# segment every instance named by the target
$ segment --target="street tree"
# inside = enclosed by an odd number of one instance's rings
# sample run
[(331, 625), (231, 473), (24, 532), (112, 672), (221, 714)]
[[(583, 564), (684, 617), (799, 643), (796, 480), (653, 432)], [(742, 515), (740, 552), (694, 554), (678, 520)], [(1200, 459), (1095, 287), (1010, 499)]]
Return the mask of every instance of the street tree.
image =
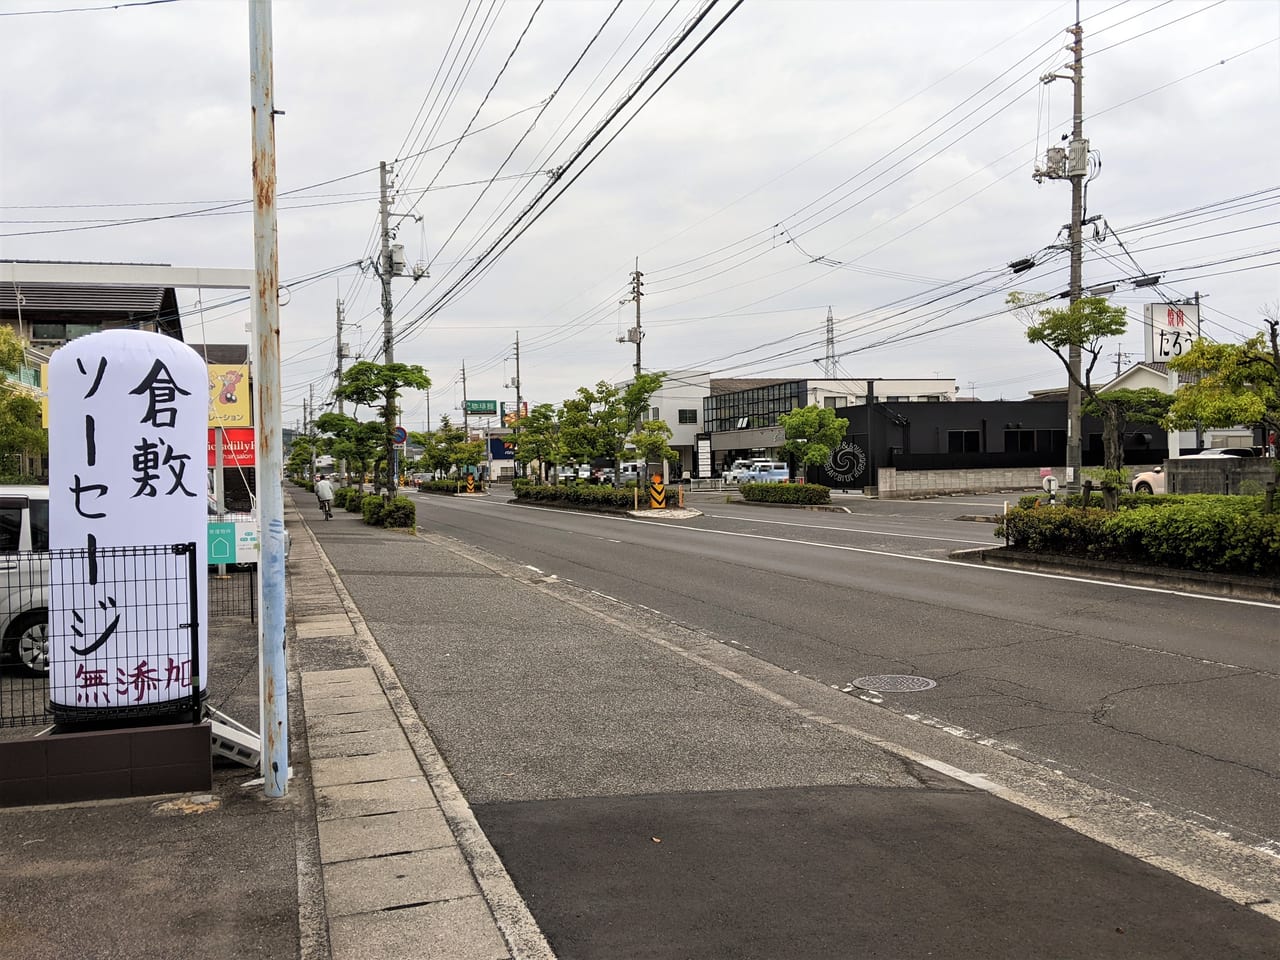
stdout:
[(24, 354), (22, 342), (12, 327), (0, 326), (0, 475), (17, 477), (20, 472), (18, 464), (23, 457), (40, 457), (48, 452), (47, 431), (42, 427), (40, 404), (37, 398), (13, 384), (6, 375), (17, 373), (23, 362)]
[(519, 419), (520, 431), (513, 435), (515, 459), (526, 467), (536, 460), (540, 464), (539, 479), (545, 479), (546, 464), (557, 465), (564, 454), (560, 439), (560, 424), (553, 406), (545, 403), (534, 406), (527, 415)]
[[(1108, 465), (1113, 455), (1119, 465), (1122, 483), (1124, 478), (1123, 437), (1132, 424), (1162, 424), (1173, 400), (1171, 395), (1157, 388), (1147, 387), (1136, 389), (1125, 388), (1105, 391), (1085, 397), (1082, 403), (1082, 412), (1099, 418), (1103, 424), (1104, 458)], [(1119, 488), (1114, 483), (1109, 487), (1104, 483), (1104, 506), (1111, 510), (1118, 506)], [(1109, 449), (1110, 444), (1115, 444), (1116, 450)]]
[(622, 389), (601, 380), (594, 389), (583, 387), (561, 406), (561, 434), (567, 451), (581, 462), (597, 457), (607, 457), (615, 463), (614, 484), (618, 486), (621, 461), (627, 445), (640, 430), (652, 396), (662, 385), (666, 373), (639, 374)]
[(325, 439), (328, 453), (337, 461), (346, 460), (349, 471), (357, 474), (363, 479), (364, 474), (372, 472), (382, 460), (384, 425), (378, 420), (360, 421), (350, 415), (327, 412), (316, 418), (316, 428), (323, 434), (329, 435)]
[(614, 389), (602, 381), (595, 390), (585, 387), (579, 388), (575, 395), (565, 400), (562, 405), (559, 418), (559, 435), (565, 459), (573, 462), (589, 464), (594, 458), (607, 456), (611, 451), (612, 422), (615, 415), (609, 404), (600, 402), (598, 392), (602, 387), (606, 392)]
[(343, 372), (339, 386), (335, 390), (335, 396), (359, 406), (363, 405), (377, 410), (383, 425), (383, 453), (386, 465), (386, 482), (387, 496), (393, 496), (396, 484), (393, 450), (397, 395), (404, 389), (429, 390), (431, 381), (421, 366), (401, 363), (380, 364), (369, 361), (359, 361)]
[(836, 416), (834, 409), (811, 405), (779, 415), (779, 421), (784, 430), (784, 449), (802, 466), (818, 466), (828, 461), (845, 436), (849, 423), (848, 419)]
[(1263, 308), (1262, 315), (1266, 330), (1236, 344), (1211, 343), (1198, 338), (1186, 353), (1170, 361), (1170, 367), (1176, 371), (1199, 375), (1195, 381), (1181, 385), (1176, 392), (1165, 425), (1171, 429), (1189, 429), (1198, 425), (1208, 427), (1228, 427), (1242, 425), (1261, 425), (1267, 435), (1280, 435), (1280, 302)]
[[(1103, 296), (1082, 297), (1065, 308), (1036, 308), (1048, 298), (1015, 293), (1009, 295), (1007, 302), (1027, 323), (1026, 334), (1028, 341), (1046, 346), (1059, 358), (1068, 374), (1068, 378), (1077, 385), (1103, 423), (1104, 468), (1102, 474), (1104, 502), (1109, 509), (1118, 506), (1118, 492), (1126, 477), (1123, 467), (1123, 426), (1125, 422), (1124, 399), (1107, 399), (1092, 381), (1092, 374), (1105, 348), (1105, 342), (1124, 334), (1127, 325), (1125, 307), (1111, 305)], [(1070, 368), (1069, 353), (1072, 346), (1081, 350), (1081, 372), (1079, 376)]]
[(314, 447), (310, 438), (303, 436), (295, 436), (290, 447), (289, 455), (285, 465), (290, 476), (301, 477), (305, 475), (310, 464)]
[(630, 441), (642, 459), (649, 463), (668, 462), (675, 462), (679, 456), (669, 443), (673, 432), (663, 420), (648, 420), (641, 423), (639, 428), (631, 434)]
[(451, 448), (465, 439), (465, 434), (461, 427), (455, 426), (448, 417), (443, 416), (436, 430), (422, 435), (421, 441), (424, 451), (419, 461), (420, 468), (431, 473), (447, 474), (453, 462)]

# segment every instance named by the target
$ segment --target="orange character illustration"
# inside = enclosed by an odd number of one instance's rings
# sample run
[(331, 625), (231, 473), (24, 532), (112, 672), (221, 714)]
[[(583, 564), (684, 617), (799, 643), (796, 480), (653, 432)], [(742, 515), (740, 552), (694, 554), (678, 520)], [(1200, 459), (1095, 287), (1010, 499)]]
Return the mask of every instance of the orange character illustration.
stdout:
[(222, 388), (219, 394), (219, 400), (222, 404), (231, 405), (237, 402), (235, 390), (237, 386), (243, 378), (243, 374), (237, 370), (229, 370), (221, 373)]

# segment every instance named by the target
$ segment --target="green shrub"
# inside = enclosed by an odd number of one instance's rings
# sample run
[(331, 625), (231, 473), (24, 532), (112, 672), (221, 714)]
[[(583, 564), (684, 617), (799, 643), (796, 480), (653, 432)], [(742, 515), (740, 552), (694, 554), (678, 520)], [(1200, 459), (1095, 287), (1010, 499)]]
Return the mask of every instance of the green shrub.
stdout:
[(1197, 496), (1179, 498), (1190, 502), (1158, 504), (1159, 498), (1145, 497), (1146, 504), (1110, 513), (1066, 507), (1012, 510), (997, 527), (996, 536), (1007, 536), (1010, 546), (1037, 552), (1227, 574), (1275, 576), (1280, 569), (1280, 515), (1263, 513), (1255, 498)]
[(361, 511), (364, 523), (369, 525), (378, 526), (382, 525), (385, 506), (383, 498), (376, 494), (368, 494), (361, 500)]
[(382, 517), (382, 522), (385, 527), (412, 528), (416, 525), (416, 508), (414, 502), (406, 496), (395, 496), (388, 505)]
[(348, 512), (357, 513), (361, 513), (364, 495), (363, 493), (355, 488), (349, 488), (350, 492), (347, 500), (345, 504), (345, 508)]
[(609, 486), (585, 484), (566, 484), (540, 485), (527, 481), (515, 481), (512, 486), (518, 501), (559, 504), (598, 510), (629, 510), (635, 506), (634, 488), (617, 490)]
[(830, 504), (830, 488), (819, 484), (744, 483), (739, 485), (739, 491), (745, 501), (809, 505)]
[(349, 487), (339, 487), (334, 491), (333, 506), (337, 509), (342, 509), (346, 507), (348, 500), (355, 491)]
[(432, 481), (425, 481), (419, 482), (417, 486), (419, 491), (450, 495), (458, 493), (461, 488), (460, 482), (456, 480), (436, 480)]

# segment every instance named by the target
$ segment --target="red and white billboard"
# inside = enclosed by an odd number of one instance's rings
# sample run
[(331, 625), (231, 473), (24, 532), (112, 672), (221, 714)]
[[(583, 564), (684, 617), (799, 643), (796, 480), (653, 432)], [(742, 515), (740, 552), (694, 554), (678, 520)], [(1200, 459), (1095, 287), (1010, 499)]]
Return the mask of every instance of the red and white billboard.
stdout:
[[(256, 444), (254, 428), (223, 428), (223, 462), (224, 468), (252, 467), (256, 466)], [(207, 453), (207, 466), (211, 468), (216, 466), (215, 431), (212, 427), (208, 430)]]

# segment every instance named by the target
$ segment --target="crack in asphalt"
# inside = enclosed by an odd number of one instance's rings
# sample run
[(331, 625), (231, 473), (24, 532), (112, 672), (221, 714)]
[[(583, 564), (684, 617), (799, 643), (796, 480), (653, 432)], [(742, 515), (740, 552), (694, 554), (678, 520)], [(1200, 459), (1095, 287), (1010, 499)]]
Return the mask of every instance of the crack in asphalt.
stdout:
[(1263, 675), (1260, 671), (1246, 670), (1239, 670), (1233, 673), (1227, 673), (1203, 678), (1166, 681), (1151, 681), (1106, 693), (1092, 710), (1092, 722), (1105, 723), (1106, 716), (1116, 705), (1114, 701), (1118, 698), (1130, 693), (1165, 687), (1187, 686), (1245, 676), (1259, 676)]
[(1098, 725), (1114, 731), (1123, 735), (1137, 738), (1147, 742), (1186, 753), (1215, 762), (1232, 766), (1258, 774), (1270, 780), (1280, 781), (1280, 774), (1262, 768), (1256, 767), (1244, 762), (1216, 756), (1210, 753), (1179, 744), (1169, 743), (1158, 738), (1135, 731), (1122, 728), (1110, 723), (1098, 721), (1091, 721)]

